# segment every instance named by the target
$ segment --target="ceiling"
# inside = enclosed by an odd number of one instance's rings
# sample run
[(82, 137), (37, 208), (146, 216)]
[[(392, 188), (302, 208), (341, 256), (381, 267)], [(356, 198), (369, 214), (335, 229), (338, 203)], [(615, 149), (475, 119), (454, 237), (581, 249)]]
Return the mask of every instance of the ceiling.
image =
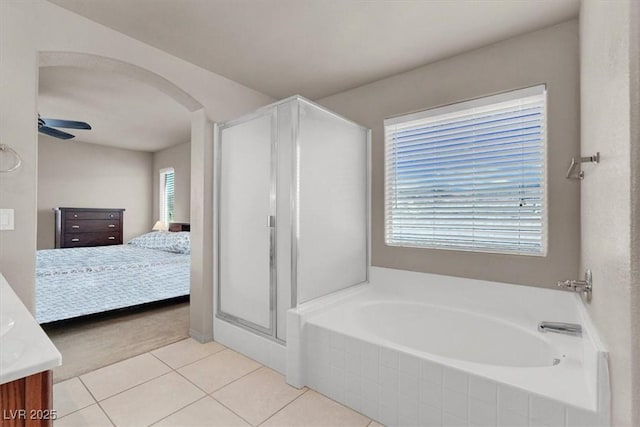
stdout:
[(276, 98), (283, 98), (297, 93), (312, 99), (318, 99), (484, 45), (570, 19), (578, 15), (579, 0), (325, 0), (120, 0), (98, 1), (74, 0), (49, 0), (56, 4), (204, 68)]
[[(117, 72), (75, 67), (41, 67), (39, 73), (39, 87), (38, 110), (42, 117), (83, 121), (87, 122), (92, 126), (92, 130), (65, 130), (77, 136), (70, 143), (75, 141), (136, 150), (153, 152), (182, 143), (190, 141), (190, 116), (188, 111), (173, 99), (155, 88)], [(56, 139), (39, 133), (40, 138)]]
[[(493, 42), (567, 20), (578, 15), (579, 0), (191, 0), (120, 0), (98, 1), (74, 0), (48, 0), (54, 3), (204, 68), (276, 98), (282, 98), (295, 94), (317, 99), (355, 87)], [(76, 137), (74, 141), (153, 152), (190, 140), (190, 119), (188, 111), (165, 94), (145, 83), (114, 71), (69, 67), (41, 67), (40, 73), (39, 112), (43, 117), (87, 121), (93, 130), (70, 130)]]

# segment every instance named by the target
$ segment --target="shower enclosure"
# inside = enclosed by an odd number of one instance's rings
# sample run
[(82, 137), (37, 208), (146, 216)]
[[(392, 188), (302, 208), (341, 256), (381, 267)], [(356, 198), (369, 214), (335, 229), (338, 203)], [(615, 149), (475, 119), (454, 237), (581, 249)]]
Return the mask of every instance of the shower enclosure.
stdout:
[(244, 117), (216, 125), (216, 215), (217, 287), (216, 316), (220, 319), (282, 343), (286, 340), (286, 311), (298, 304), (368, 280), (369, 250), (369, 130), (299, 96), (295, 96), (262, 108)]

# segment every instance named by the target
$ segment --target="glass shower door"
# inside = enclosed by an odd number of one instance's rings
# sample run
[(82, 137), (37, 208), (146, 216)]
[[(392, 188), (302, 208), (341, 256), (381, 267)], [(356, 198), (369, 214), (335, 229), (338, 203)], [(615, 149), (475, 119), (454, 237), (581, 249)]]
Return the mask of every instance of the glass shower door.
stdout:
[(220, 129), (219, 164), (219, 262), (218, 315), (233, 322), (273, 336), (275, 325), (274, 297), (275, 293), (275, 176), (276, 118), (274, 109), (236, 122), (228, 122)]

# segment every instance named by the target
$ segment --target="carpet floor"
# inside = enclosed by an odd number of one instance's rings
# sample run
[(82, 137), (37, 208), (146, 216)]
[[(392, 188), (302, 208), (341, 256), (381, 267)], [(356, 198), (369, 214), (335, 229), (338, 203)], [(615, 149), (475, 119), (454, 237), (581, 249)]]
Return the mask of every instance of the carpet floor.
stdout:
[(189, 319), (189, 302), (182, 302), (129, 312), (119, 312), (98, 317), (44, 326), (45, 331), (62, 355), (62, 365), (53, 371), (54, 384), (59, 382), (172, 343), (188, 337)]

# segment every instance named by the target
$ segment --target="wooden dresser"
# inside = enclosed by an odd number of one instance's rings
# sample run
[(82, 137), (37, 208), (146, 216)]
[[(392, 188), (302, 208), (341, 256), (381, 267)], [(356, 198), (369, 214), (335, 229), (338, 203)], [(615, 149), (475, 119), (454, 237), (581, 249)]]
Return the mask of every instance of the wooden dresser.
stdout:
[(125, 209), (68, 208), (66, 207), (54, 208), (55, 216), (55, 248), (96, 246), (123, 244), (123, 218)]

